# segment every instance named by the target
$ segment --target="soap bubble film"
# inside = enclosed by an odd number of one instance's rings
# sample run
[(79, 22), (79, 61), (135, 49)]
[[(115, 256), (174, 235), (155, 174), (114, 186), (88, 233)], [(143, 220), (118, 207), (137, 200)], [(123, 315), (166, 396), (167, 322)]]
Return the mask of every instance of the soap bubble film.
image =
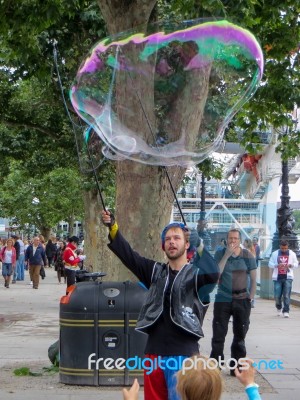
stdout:
[(224, 130), (236, 112), (252, 97), (259, 85), (263, 71), (263, 57), (261, 48), (253, 35), (248, 31), (226, 21), (204, 21), (198, 20), (178, 23), (162, 23), (149, 26), (145, 34), (137, 31), (130, 31), (106, 38), (95, 45), (88, 56), (81, 65), (70, 91), (71, 102), (78, 115), (97, 132), (103, 144), (102, 152), (107, 158), (115, 160), (129, 159), (146, 164), (166, 166), (177, 165), (186, 167), (200, 163), (219, 147), (223, 139)]

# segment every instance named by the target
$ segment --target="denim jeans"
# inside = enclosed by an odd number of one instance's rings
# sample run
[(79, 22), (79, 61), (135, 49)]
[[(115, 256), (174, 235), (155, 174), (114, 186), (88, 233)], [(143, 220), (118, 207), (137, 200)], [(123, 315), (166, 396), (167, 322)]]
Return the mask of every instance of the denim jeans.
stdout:
[(14, 280), (24, 280), (24, 276), (25, 262), (25, 255), (21, 254), (23, 255), (20, 255), (17, 261), (16, 266), (16, 277), (15, 275)]
[[(275, 302), (277, 310), (282, 310), (283, 313), (289, 313), (290, 305), (290, 298), (293, 280), (291, 279), (283, 279), (275, 281), (274, 282), (274, 294)], [(282, 307), (282, 300), (283, 302), (283, 310)]]
[(3, 261), (2, 266), (2, 273), (3, 277), (11, 276), (12, 275), (13, 267), (12, 269), (12, 264), (10, 263), (4, 263)]

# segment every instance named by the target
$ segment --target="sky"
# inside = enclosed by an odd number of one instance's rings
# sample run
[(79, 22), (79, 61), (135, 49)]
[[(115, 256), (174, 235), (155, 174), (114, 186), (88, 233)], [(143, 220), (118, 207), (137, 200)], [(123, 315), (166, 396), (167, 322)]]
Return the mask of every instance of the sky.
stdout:
[[(297, 184), (289, 184), (289, 191), (290, 201), (300, 201), (300, 179), (295, 183)], [(278, 191), (278, 196), (277, 200), (280, 201), (281, 191), (281, 184)]]

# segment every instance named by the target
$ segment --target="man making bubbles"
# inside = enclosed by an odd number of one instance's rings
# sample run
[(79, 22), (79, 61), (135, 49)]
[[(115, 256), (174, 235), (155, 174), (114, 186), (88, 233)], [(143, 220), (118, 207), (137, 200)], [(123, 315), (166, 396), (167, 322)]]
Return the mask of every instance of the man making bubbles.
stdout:
[[(144, 373), (144, 386), (145, 400), (177, 400), (175, 375), (177, 370), (167, 368), (168, 359), (181, 360), (199, 352), (198, 340), (203, 336), (202, 325), (205, 312), (208, 306), (204, 301), (212, 290), (217, 282), (219, 275), (218, 265), (207, 251), (201, 247), (197, 249), (197, 254), (191, 263), (187, 261), (187, 251), (190, 246), (190, 230), (181, 223), (170, 223), (163, 231), (161, 236), (162, 246), (167, 258), (167, 263), (162, 263), (142, 257), (134, 251), (119, 231), (117, 224), (109, 211), (102, 211), (102, 222), (109, 228), (109, 247), (130, 271), (146, 286), (149, 291), (139, 316), (136, 329), (149, 335), (145, 350), (146, 358), (154, 360), (159, 356), (165, 360), (166, 369), (157, 368), (150, 374)], [(181, 364), (178, 360), (179, 369)]]

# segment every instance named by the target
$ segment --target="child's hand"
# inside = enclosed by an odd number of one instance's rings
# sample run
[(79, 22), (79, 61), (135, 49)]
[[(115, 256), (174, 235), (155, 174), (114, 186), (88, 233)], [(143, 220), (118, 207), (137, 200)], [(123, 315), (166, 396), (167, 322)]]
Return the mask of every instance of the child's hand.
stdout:
[(135, 379), (130, 389), (128, 390), (124, 388), (122, 392), (123, 392), (123, 399), (126, 400), (138, 400), (139, 387), (139, 383), (138, 383), (137, 379)]
[(254, 380), (254, 376), (256, 371), (254, 367), (252, 366), (253, 362), (253, 360), (249, 359), (245, 360), (244, 358), (243, 363), (247, 362), (246, 363), (250, 366), (249, 367), (248, 369), (239, 370), (237, 367), (235, 370), (235, 375), (237, 378), (245, 387), (251, 384), (255, 383)]

